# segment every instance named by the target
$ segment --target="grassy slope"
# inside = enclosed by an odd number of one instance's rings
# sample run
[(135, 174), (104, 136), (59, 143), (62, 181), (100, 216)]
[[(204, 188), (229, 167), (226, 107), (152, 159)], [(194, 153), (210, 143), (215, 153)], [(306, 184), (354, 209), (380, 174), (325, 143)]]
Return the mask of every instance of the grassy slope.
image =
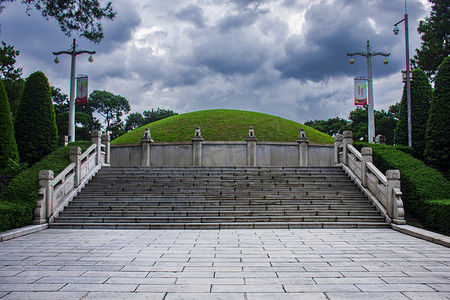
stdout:
[(112, 141), (113, 144), (139, 143), (144, 133), (146, 127), (150, 128), (152, 137), (155, 142), (171, 142), (190, 141), (194, 135), (196, 126), (201, 126), (201, 134), (205, 141), (244, 141), (248, 134), (248, 130), (249, 126), (254, 126), (255, 134), (259, 141), (288, 142), (296, 142), (300, 128), (304, 128), (306, 135), (311, 143), (317, 143), (330, 144), (334, 143), (333, 138), (314, 129), (296, 122), (267, 114), (245, 111), (218, 109), (193, 112), (170, 117), (144, 126), (136, 129)]

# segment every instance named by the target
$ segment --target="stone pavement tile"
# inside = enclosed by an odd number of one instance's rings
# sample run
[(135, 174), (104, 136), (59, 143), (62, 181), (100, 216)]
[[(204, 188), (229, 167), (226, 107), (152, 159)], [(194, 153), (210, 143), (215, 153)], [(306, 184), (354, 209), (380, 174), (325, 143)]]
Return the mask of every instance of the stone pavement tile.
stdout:
[(14, 284), (8, 283), (10, 284), (0, 284), (0, 291), (31, 291), (29, 292), (36, 291), (56, 291), (62, 288), (65, 284), (26, 284), (18, 283)]
[[(343, 277), (343, 275), (339, 272), (277, 272), (278, 277), (283, 278), (305, 278), (328, 277), (334, 278)], [(365, 272), (361, 272), (359, 273), (363, 273)]]
[(32, 276), (26, 277), (22, 276), (20, 277), (14, 276), (10, 276), (12, 277), (0, 277), (0, 284), (15, 283), (25, 283), (27, 284), (36, 282), (36, 281), (42, 277), (43, 276)]
[(83, 292), (59, 292), (56, 291), (52, 292), (13, 292), (2, 298), (2, 300), (25, 300), (23, 299), (32, 300), (67, 300), (80, 299), (87, 293)]
[(446, 300), (450, 299), (450, 292), (404, 292), (403, 294), (407, 297), (412, 300)]
[(245, 272), (241, 271), (243, 272), (216, 272), (214, 276), (214, 277), (218, 278), (225, 277), (238, 277), (242, 278), (259, 277), (273, 277), (273, 278), (277, 277), (277, 274), (274, 272)]
[(187, 285), (139, 285), (137, 289), (136, 288), (136, 292), (166, 292), (187, 293), (199, 293), (206, 292), (204, 293), (210, 292), (211, 286), (212, 285), (204, 285), (191, 284)]
[(237, 284), (237, 285), (246, 283), (244, 279), (245, 278), (228, 278), (224, 277), (226, 278), (194, 278), (196, 279), (188, 278), (177, 278), (176, 280), (176, 284), (186, 284), (184, 285), (192, 284), (194, 281), (196, 285), (197, 284), (203, 285), (205, 284), (209, 285), (214, 284), (226, 284), (228, 285)]
[(130, 272), (134, 271), (138, 271), (157, 272), (179, 272), (183, 271), (184, 267), (185, 266), (123, 266), (118, 270), (123, 271), (130, 271)]
[(98, 271), (88, 271), (84, 273), (83, 272), (82, 276), (93, 277), (97, 276), (98, 277), (146, 277), (148, 273), (148, 272), (128, 272), (123, 271), (113, 272), (106, 271), (108, 272)]
[(8, 294), (8, 292), (0, 292), (0, 297), (2, 297)]
[(111, 292), (115, 291), (120, 292), (132, 292), (136, 289), (138, 285), (136, 284), (75, 284), (70, 284), (70, 283), (66, 285), (59, 291), (67, 291), (74, 292), (83, 291), (87, 292), (92, 291), (107, 292)]
[[(175, 284), (176, 280), (176, 278), (171, 278), (167, 277), (165, 278), (150, 278), (146, 277), (142, 278), (130, 277), (111, 277), (104, 283), (109, 284), (159, 284), (163, 285), (168, 284)], [(192, 278), (191, 281), (192, 283)]]
[(83, 297), (79, 299), (84, 300), (106, 300), (104, 299), (111, 300), (161, 300), (165, 298), (166, 293), (134, 293), (112, 292), (89, 292)]
[(283, 286), (287, 293), (288, 292), (342, 292), (358, 292), (360, 291), (355, 285), (351, 284), (333, 284), (327, 285), (329, 284), (320, 285), (322, 284), (310, 285), (295, 285), (285, 284)]
[(356, 277), (350, 278), (352, 277), (334, 278), (322, 278), (318, 277), (313, 280), (318, 284), (324, 284), (328, 285), (337, 284), (384, 284), (386, 283), (378, 277)]
[(51, 275), (57, 277), (69, 277), (73, 276), (77, 277), (81, 275), (86, 272), (84, 270), (74, 271), (58, 271), (38, 270), (32, 270), (30, 271), (26, 270), (22, 272), (16, 275), (16, 276), (21, 277), (40, 276)]
[(450, 292), (450, 284), (446, 283), (448, 284), (428, 284), (428, 286), (429, 286), (435, 290), (439, 292)]
[(16, 275), (23, 271), (21, 270), (6, 270), (0, 269), (0, 279), (1, 281), (1, 277), (15, 276)]
[[(244, 293), (175, 293), (169, 292), (165, 298), (163, 299), (166, 300), (246, 300), (245, 295)], [(273, 298), (271, 299), (275, 299), (277, 298)]]
[(332, 300), (347, 300), (352, 299), (359, 300), (366, 299), (399, 300), (409, 300), (409, 298), (405, 296), (401, 293), (399, 292), (377, 293), (350, 292), (327, 292), (326, 295), (327, 295), (327, 299)]
[(398, 292), (410, 291), (414, 291), (418, 292), (423, 291), (431, 291), (429, 292), (436, 291), (427, 285), (423, 284), (356, 284), (356, 285), (361, 291), (366, 292), (393, 292), (400, 291)]
[(148, 277), (181, 277), (192, 278), (201, 277), (199, 278), (206, 277), (214, 277), (214, 272), (149, 272), (147, 276)]
[[(92, 284), (95, 283), (99, 284), (104, 283), (109, 278), (107, 277), (90, 277), (86, 276), (74, 277), (61, 277), (49, 276), (45, 276), (36, 281), (35, 283), (39, 284), (48, 283), (79, 283), (88, 283)], [(50, 275), (52, 274), (47, 274)]]
[(235, 272), (239, 272), (243, 270), (243, 268), (238, 266), (217, 266), (205, 267), (191, 266), (187, 265), (189, 266), (184, 267), (183, 272), (217, 272), (224, 271)]
[(284, 293), (284, 290), (282, 285), (212, 285), (211, 292), (214, 293), (219, 293), (242, 292), (249, 292), (266, 293), (264, 292), (273, 293)]
[(353, 277), (351, 278), (360, 277), (405, 277), (406, 274), (403, 272), (389, 272), (391, 271), (385, 272), (371, 272), (365, 271), (367, 272), (342, 272), (340, 273), (344, 276), (342, 277)]
[(291, 285), (298, 284), (316, 284), (316, 282), (312, 279), (314, 278), (245, 278), (245, 284), (250, 285), (267, 285), (276, 284), (274, 285), (282, 284), (280, 285), (289, 284), (293, 284)]
[(314, 300), (324, 300), (328, 299), (324, 293), (247, 293), (246, 296), (247, 296), (246, 300), (274, 300), (278, 299), (289, 300), (297, 300), (301, 299)]
[(381, 277), (381, 279), (387, 283), (391, 284), (394, 283), (420, 283), (425, 284), (436, 283), (440, 283), (450, 285), (450, 272), (447, 277), (395, 277)]

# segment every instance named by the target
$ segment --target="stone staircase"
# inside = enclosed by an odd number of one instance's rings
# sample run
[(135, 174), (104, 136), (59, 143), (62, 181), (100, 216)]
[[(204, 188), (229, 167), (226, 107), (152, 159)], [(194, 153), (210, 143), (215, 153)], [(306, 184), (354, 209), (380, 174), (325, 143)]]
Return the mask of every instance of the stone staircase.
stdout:
[(59, 215), (49, 227), (54, 228), (151, 229), (191, 229), (272, 228), (388, 228), (383, 216), (351, 180), (340, 167), (253, 167), (196, 167), (174, 168), (136, 167), (104, 167)]

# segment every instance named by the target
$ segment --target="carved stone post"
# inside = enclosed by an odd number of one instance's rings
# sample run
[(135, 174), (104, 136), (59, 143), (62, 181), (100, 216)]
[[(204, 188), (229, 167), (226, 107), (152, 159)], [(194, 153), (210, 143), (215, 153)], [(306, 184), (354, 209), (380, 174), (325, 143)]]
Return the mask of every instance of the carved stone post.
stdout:
[(202, 166), (202, 144), (204, 140), (202, 136), (201, 135), (200, 128), (198, 125), (196, 128), (194, 137), (192, 138), (193, 148), (193, 166)]
[(247, 166), (252, 167), (256, 166), (256, 149), (257, 139), (255, 135), (253, 126), (250, 126), (248, 135), (246, 139), (247, 143)]
[(348, 165), (348, 150), (347, 146), (348, 144), (352, 145), (353, 141), (352, 139), (353, 137), (353, 132), (351, 131), (344, 131), (343, 136), (343, 144), (344, 148), (343, 149), (343, 161), (344, 165)]
[(386, 183), (387, 189), (387, 197), (386, 210), (388, 215), (391, 219), (395, 219), (396, 212), (397, 208), (395, 196), (394, 191), (396, 189), (400, 190), (400, 171), (398, 170), (388, 170), (386, 173), (387, 185)]
[(308, 151), (309, 141), (307, 138), (303, 128), (301, 128), (299, 132), (299, 135), (297, 141), (299, 144), (299, 166), (308, 166)]
[(101, 138), (102, 134), (101, 131), (97, 130), (93, 130), (92, 133), (91, 142), (97, 146), (96, 151), (96, 165), (99, 165), (101, 162)]
[(151, 136), (150, 129), (146, 127), (143, 138), (141, 140), (141, 165), (144, 166), (150, 166), (151, 162), (151, 158), (150, 154), (151, 150), (151, 143), (155, 142), (152, 140)]
[(109, 133), (104, 133), (101, 138), (101, 142), (105, 147), (105, 154), (104, 163), (109, 165), (110, 163), (110, 137)]
[(45, 188), (45, 218), (47, 219), (52, 215), (53, 211), (53, 187), (51, 183), (51, 182), (54, 178), (54, 174), (53, 171), (49, 170), (43, 170), (39, 171), (39, 182), (42, 188)]
[(80, 147), (70, 147), (70, 155), (69, 157), (71, 161), (75, 163), (74, 185), (74, 188), (76, 188), (80, 185), (82, 177), (81, 174), (81, 161), (80, 157), (82, 153)]
[(367, 164), (368, 162), (372, 163), (373, 161), (372, 155), (373, 153), (373, 149), (370, 147), (365, 147), (361, 149), (362, 160), (361, 173), (361, 182), (363, 186), (363, 187), (367, 187), (367, 175), (366, 177), (367, 171)]
[(383, 135), (380, 134), (376, 136), (375, 141), (376, 144), (386, 144), (386, 137)]
[(335, 164), (337, 164), (341, 162), (339, 151), (339, 149), (343, 144), (343, 135), (341, 134), (336, 134), (334, 138), (335, 139), (334, 150), (334, 154)]

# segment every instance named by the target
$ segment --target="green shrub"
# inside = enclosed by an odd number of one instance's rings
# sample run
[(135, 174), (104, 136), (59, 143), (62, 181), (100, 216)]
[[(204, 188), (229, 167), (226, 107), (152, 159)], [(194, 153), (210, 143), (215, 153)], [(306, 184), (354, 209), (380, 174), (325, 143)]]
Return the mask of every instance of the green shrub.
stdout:
[(6, 91), (4, 86), (3, 81), (0, 80), (0, 169), (5, 168), (7, 165), (10, 158), (14, 161), (18, 161), (18, 155), (17, 146), (14, 135), (14, 129), (11, 116), (10, 108)]
[(50, 86), (48, 80), (42, 72), (35, 72), (27, 78), (15, 122), (15, 135), (21, 162), (25, 162), (31, 165), (41, 160), (46, 155), (57, 149), (57, 137), (58, 137)]
[(33, 211), (37, 200), (40, 187), (39, 182), (39, 171), (45, 169), (52, 170), (55, 176), (65, 169), (70, 162), (69, 157), (69, 152), (70, 146), (79, 146), (84, 152), (91, 144), (91, 142), (85, 141), (72, 143), (65, 147), (60, 148), (48, 155), (30, 168), (24, 171), (14, 178), (0, 198), (0, 207), (1, 213), (0, 217), (1, 229), (3, 231), (32, 224), (33, 216)]
[[(418, 218), (426, 228), (436, 230), (446, 234), (450, 234), (450, 182), (434, 169), (427, 166), (421, 161), (393, 146), (368, 144), (366, 143), (355, 143), (355, 148), (369, 147), (373, 147), (373, 161), (377, 168), (384, 173), (390, 169), (398, 169), (401, 173), (401, 188), (403, 195), (402, 197), (406, 213)], [(405, 149), (405, 146), (400, 149)]]

